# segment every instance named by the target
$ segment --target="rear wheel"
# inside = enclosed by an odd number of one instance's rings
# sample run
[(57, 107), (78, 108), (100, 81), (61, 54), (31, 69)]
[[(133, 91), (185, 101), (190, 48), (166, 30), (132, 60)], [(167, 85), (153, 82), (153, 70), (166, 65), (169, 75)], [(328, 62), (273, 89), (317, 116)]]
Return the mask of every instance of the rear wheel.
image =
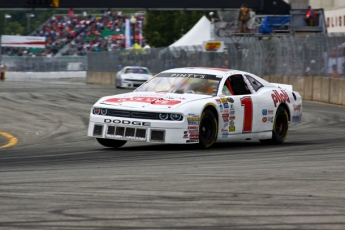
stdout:
[(217, 138), (218, 130), (218, 125), (217, 120), (214, 114), (209, 110), (205, 110), (202, 114), (200, 119), (199, 130), (199, 146), (202, 148), (208, 148), (212, 146), (215, 142)]
[(104, 139), (102, 138), (96, 138), (98, 142), (102, 145), (106, 147), (117, 148), (118, 148), (124, 145), (127, 141), (121, 140)]
[(274, 120), (273, 128), (272, 133), (272, 139), (260, 140), (261, 143), (266, 144), (282, 144), (285, 140), (287, 136), (288, 132), (288, 128), (289, 124), (288, 114), (285, 108), (281, 106), (277, 109), (277, 111)]

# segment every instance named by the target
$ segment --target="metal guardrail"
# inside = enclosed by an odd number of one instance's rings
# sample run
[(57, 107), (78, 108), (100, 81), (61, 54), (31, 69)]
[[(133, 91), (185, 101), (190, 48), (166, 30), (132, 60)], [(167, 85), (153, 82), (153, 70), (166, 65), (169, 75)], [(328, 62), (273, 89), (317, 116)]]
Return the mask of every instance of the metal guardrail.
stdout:
[(332, 65), (336, 65), (340, 73), (344, 73), (345, 51), (345, 33), (340, 34), (321, 34), (305, 36), (287, 36), (277, 37), (273, 36), (265, 39), (258, 37), (255, 42), (249, 42), (233, 43), (227, 44), (224, 52), (203, 52), (201, 46), (170, 48), (132, 49), (123, 51), (101, 52), (89, 52), (86, 57), (82, 56), (40, 57), (28, 57), (2, 56), (2, 64), (7, 66), (7, 71), (38, 72), (73, 71), (115, 72), (127, 65), (145, 66), (149, 68), (154, 74), (164, 70), (177, 67), (188, 67), (199, 66), (219, 68), (226, 68), (237, 69), (255, 73), (260, 76), (306, 76), (307, 74), (317, 76), (329, 76), (332, 71)]

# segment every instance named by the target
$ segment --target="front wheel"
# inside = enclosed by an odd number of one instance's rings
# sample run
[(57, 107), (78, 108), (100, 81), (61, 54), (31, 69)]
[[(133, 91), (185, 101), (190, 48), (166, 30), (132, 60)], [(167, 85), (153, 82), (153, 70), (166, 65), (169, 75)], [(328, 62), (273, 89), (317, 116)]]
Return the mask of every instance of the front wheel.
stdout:
[(288, 132), (289, 121), (288, 114), (285, 108), (281, 106), (277, 109), (277, 111), (274, 120), (273, 128), (272, 133), (272, 139), (260, 140), (261, 143), (266, 144), (282, 144), (285, 140), (287, 136)]
[(96, 138), (99, 143), (100, 144), (106, 147), (117, 148), (118, 148), (124, 145), (127, 141), (121, 140), (106, 139), (100, 138)]
[(218, 130), (218, 125), (217, 120), (214, 114), (214, 113), (209, 110), (205, 110), (202, 114), (200, 119), (199, 130), (199, 146), (202, 148), (210, 148), (215, 142), (217, 138)]

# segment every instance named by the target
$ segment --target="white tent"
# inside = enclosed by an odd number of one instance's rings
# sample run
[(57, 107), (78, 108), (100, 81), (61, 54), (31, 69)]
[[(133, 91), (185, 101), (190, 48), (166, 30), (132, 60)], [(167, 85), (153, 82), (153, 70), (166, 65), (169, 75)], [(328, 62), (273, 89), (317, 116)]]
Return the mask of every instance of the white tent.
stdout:
[(203, 45), (203, 42), (206, 41), (211, 40), (211, 23), (206, 16), (203, 16), (194, 26), (193, 28), (188, 31), (185, 35), (175, 42), (168, 47), (171, 47), (188, 46)]

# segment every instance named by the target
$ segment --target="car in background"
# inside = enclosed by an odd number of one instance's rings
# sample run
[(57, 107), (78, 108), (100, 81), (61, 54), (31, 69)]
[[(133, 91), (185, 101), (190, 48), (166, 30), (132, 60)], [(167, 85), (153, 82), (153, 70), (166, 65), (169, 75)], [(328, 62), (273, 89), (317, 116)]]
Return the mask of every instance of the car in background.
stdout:
[(154, 76), (152, 74), (148, 69), (148, 68), (140, 66), (126, 66), (121, 69), (121, 70), (117, 72), (116, 77), (116, 88), (136, 88)]
[(202, 148), (208, 148), (217, 142), (230, 142), (256, 139), (265, 144), (280, 144), (284, 142), (287, 136), (289, 127), (299, 124), (302, 118), (302, 99), (299, 93), (292, 90), (292, 85), (271, 83), (251, 73), (238, 70), (215, 68), (187, 67), (167, 70), (156, 75), (132, 92), (108, 96), (100, 98), (91, 108), (87, 135), (96, 139), (103, 146), (115, 148), (121, 147), (127, 142), (141, 142), (173, 144), (195, 144)]

